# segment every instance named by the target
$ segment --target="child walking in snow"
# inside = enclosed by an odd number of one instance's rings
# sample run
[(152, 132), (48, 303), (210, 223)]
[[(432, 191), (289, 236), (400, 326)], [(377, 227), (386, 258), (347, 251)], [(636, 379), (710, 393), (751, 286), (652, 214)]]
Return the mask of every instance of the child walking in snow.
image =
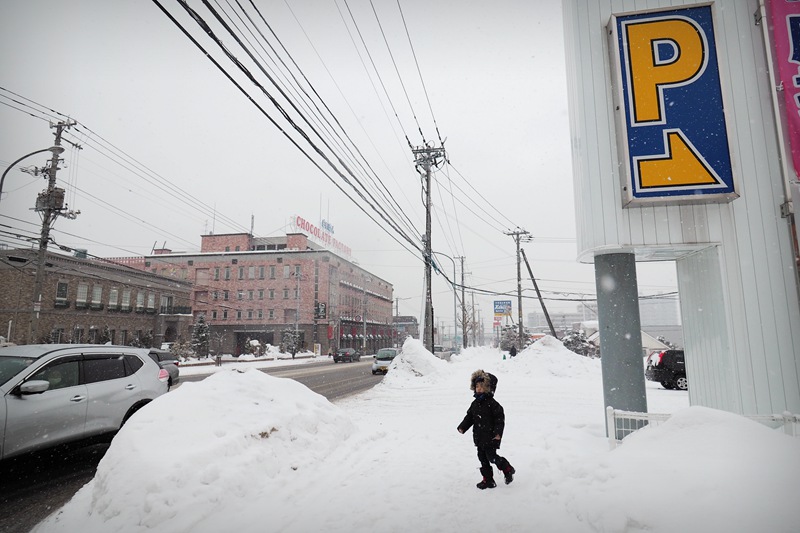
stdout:
[(472, 373), (470, 390), (474, 391), (474, 399), (469, 408), (465, 417), (457, 429), (461, 434), (473, 427), (473, 439), (481, 466), (480, 471), (483, 477), (482, 481), (476, 485), (480, 490), (497, 487), (493, 477), (492, 462), (504, 473), (506, 485), (512, 482), (515, 470), (506, 459), (496, 454), (502, 438), (505, 422), (503, 407), (494, 399), (493, 395), (497, 380), (493, 375), (482, 370), (478, 370)]

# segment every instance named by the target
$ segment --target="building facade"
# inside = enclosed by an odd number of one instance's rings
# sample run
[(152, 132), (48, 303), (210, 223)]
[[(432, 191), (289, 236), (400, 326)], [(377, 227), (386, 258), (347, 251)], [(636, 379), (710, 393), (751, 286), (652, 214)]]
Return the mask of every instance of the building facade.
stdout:
[(296, 339), (298, 349), (314, 350), (316, 344), (324, 352), (332, 348), (354, 347), (370, 353), (392, 344), (392, 310), (393, 286), (386, 281), (308, 239), (304, 233), (291, 233), (281, 237), (258, 238), (246, 233), (203, 235), (200, 253), (175, 253), (167, 249), (157, 250), (140, 261), (133, 258), (121, 259), (127, 264), (144, 269), (152, 273), (185, 281), (192, 285), (191, 305), (195, 319), (203, 314), (210, 327), (212, 352), (240, 354), (247, 349), (248, 341), (258, 340), (260, 345), (269, 344), (290, 350)]
[[(0, 323), (5, 326), (0, 334), (15, 344), (44, 343), (110, 343), (122, 345), (141, 343), (154, 346), (177, 340), (191, 329), (192, 319), (190, 302), (191, 284), (186, 281), (174, 279), (116, 264), (47, 252), (45, 261), (41, 305), (37, 316), (33, 312), (33, 295), (37, 264), (37, 251), (30, 249), (0, 250)], [(38, 321), (36, 339), (29, 339), (31, 320)]]

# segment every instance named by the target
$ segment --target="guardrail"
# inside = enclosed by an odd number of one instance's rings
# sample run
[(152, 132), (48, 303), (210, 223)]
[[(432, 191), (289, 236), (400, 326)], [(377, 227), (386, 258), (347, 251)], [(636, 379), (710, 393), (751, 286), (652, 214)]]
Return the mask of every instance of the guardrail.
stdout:
[[(609, 446), (612, 450), (622, 443), (624, 438), (647, 425), (659, 425), (670, 418), (671, 414), (634, 412), (621, 410), (616, 410), (608, 405), (606, 412)], [(776, 429), (782, 426), (785, 433), (790, 436), (800, 437), (800, 415), (791, 413), (787, 411), (782, 414), (760, 415), (740, 415), (750, 419)]]

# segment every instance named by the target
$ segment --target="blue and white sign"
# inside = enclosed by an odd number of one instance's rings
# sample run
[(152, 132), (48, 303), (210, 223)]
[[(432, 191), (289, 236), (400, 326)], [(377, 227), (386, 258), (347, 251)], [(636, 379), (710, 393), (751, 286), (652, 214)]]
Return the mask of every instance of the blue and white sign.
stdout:
[(610, 23), (612, 62), (616, 67), (618, 94), (618, 136), (624, 166), (623, 185), (625, 204), (657, 203), (661, 204), (729, 201), (737, 197), (721, 86), (711, 4), (658, 11), (642, 12), (613, 16)]
[(512, 302), (509, 300), (504, 300), (502, 301), (494, 301), (494, 312), (495, 316), (500, 316), (511, 315), (512, 311)]

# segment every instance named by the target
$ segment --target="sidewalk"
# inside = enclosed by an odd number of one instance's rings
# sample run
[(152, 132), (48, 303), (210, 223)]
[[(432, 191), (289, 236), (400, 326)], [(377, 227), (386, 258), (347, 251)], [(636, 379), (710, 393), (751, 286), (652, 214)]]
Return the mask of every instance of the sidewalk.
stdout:
[(257, 357), (249, 354), (236, 357), (226, 353), (222, 357), (222, 366), (217, 366), (215, 358), (211, 357), (184, 362), (179, 365), (180, 375), (194, 375), (211, 374), (233, 368), (271, 368), (283, 366), (289, 366), (328, 361), (333, 365), (333, 360), (327, 354), (316, 356), (311, 352), (304, 352), (292, 358), (290, 354), (280, 353)]

